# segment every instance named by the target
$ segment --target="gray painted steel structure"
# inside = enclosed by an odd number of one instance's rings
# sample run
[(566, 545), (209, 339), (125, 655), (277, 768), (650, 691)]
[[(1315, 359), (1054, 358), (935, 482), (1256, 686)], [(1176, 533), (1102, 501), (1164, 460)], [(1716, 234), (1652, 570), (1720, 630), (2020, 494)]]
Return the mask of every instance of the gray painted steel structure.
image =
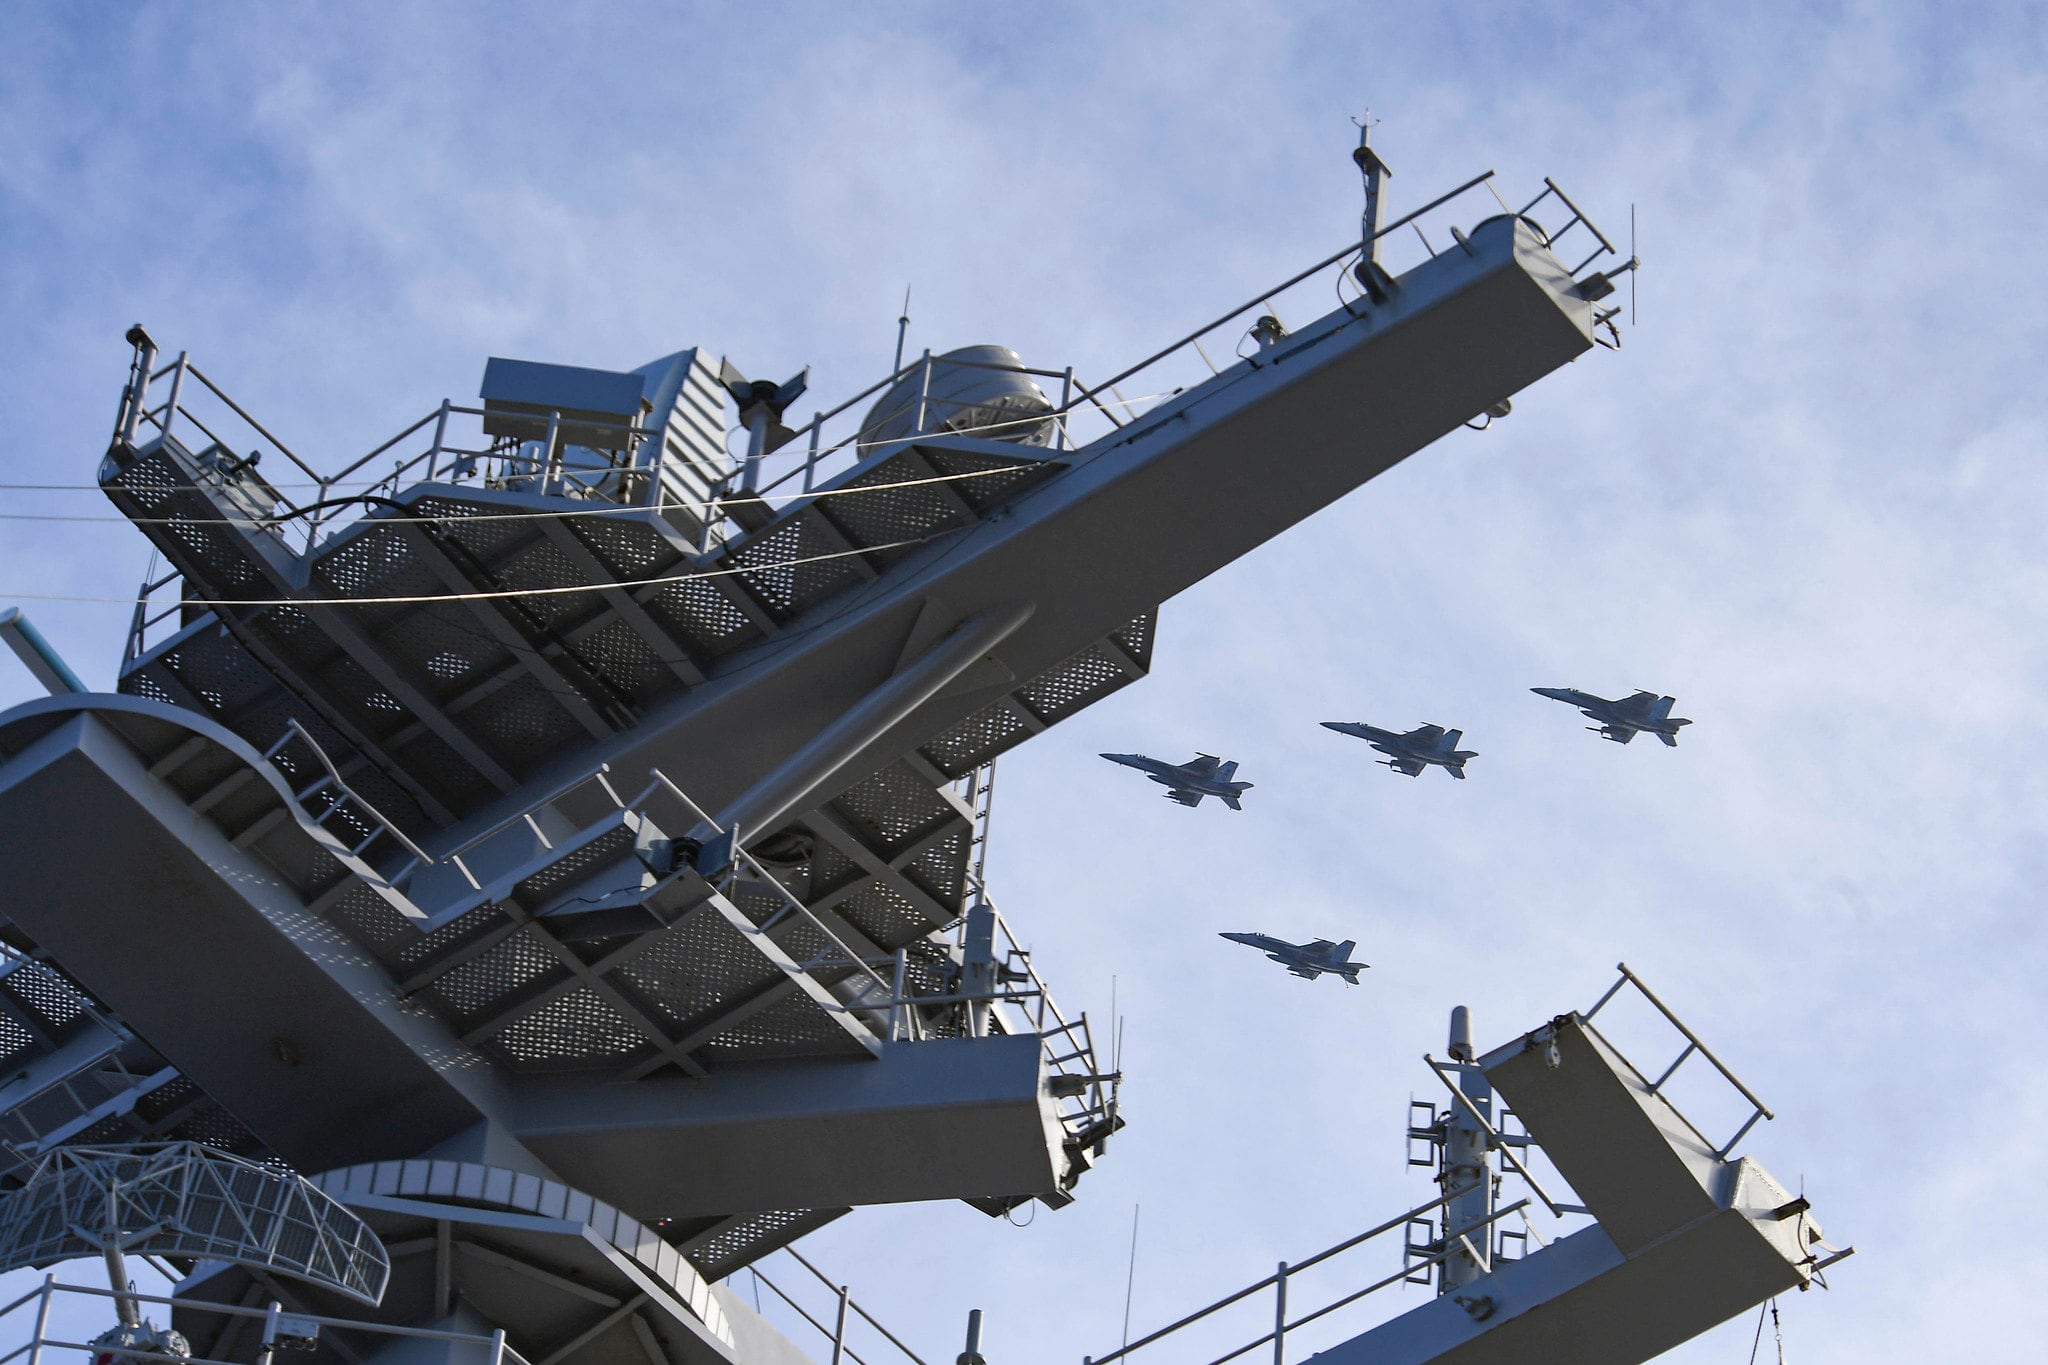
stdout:
[[(596, 408), (547, 398), (547, 373), (506, 369), (481, 410), (447, 404), (344, 472), (319, 476), (182, 356), (163, 368), (145, 332), (101, 483), (170, 561), (181, 600), (168, 638), (149, 600), (138, 611), (118, 696), (58, 696), (0, 715), (0, 874), (13, 888), (5, 934), (94, 1024), (25, 1031), (34, 1059), (135, 1047), (163, 1060), (147, 1082), (191, 1087), (224, 1143), (314, 1172), (408, 1158), (513, 1172), (607, 1205), (713, 1265), (737, 1266), (861, 1202), (959, 1197), (995, 1212), (1034, 1196), (1058, 1205), (1122, 1121), (1082, 1019), (1062, 1017), (986, 902), (974, 859), (987, 811), (953, 788), (1009, 747), (1145, 674), (1159, 604), (1592, 347), (1605, 276), (1580, 284), (1527, 212), (1484, 220), (1449, 249), (1293, 333), (1262, 319), (1257, 352), (1137, 413), (1114, 387), (1063, 382), (1018, 442), (949, 429), (944, 402), (927, 403), (902, 438), (836, 449), (849, 463), (826, 478), (816, 417), (800, 496), (704, 467), (716, 380), (693, 350), (643, 368), (640, 423), (609, 436), (625, 386), (578, 378)], [(299, 505), (192, 413), (206, 392), (318, 482), (319, 497)], [(344, 477), (431, 424), (434, 443), (338, 518)], [(709, 1310), (695, 1305), (683, 1350), (733, 1357)], [(500, 428), (490, 445), (459, 450), (450, 422), (473, 414)], [(592, 1341), (569, 1350), (554, 1324), (529, 1328), (565, 1361), (604, 1358)], [(481, 1216), (430, 1192), (421, 1219), (446, 1226)], [(1090, 408), (1110, 424), (1099, 439), (1072, 438)], [(43, 1144), (70, 1140), (62, 1122), (31, 1127)], [(107, 1098), (144, 1109), (142, 1081)]]

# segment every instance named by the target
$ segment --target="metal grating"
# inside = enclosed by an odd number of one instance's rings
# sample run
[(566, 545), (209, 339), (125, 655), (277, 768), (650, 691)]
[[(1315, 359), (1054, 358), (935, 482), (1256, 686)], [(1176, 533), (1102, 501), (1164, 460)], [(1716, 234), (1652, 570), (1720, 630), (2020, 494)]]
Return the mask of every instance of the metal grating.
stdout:
[(615, 620), (577, 641), (577, 654), (622, 692), (643, 703), (676, 688), (680, 682), (645, 640), (625, 620)]
[(928, 783), (897, 762), (884, 768), (831, 800), (830, 805), (854, 822), (871, 843), (891, 856), (943, 823), (960, 817), (957, 810)]
[(415, 969), (446, 957), (497, 929), (506, 922), (506, 917), (493, 905), (481, 905), (462, 914), (450, 922), (427, 934), (413, 936), (399, 952), (397, 962), (406, 968)]
[(1135, 618), (1122, 629), (1113, 633), (1110, 638), (1122, 647), (1140, 669), (1149, 669), (1157, 621), (1157, 608)]
[[(960, 497), (949, 484), (928, 482), (932, 477), (924, 463), (908, 450), (883, 461), (871, 470), (844, 483), (840, 488), (869, 490), (856, 493), (838, 493), (823, 504), (827, 515), (854, 545), (865, 548), (921, 540), (968, 523), (969, 516)], [(880, 552), (877, 559), (889, 559), (888, 552)]]
[(1016, 695), (1047, 726), (1073, 713), (1133, 680), (1125, 668), (1109, 656), (1108, 647), (1098, 642), (1037, 677)]
[(707, 1279), (721, 1279), (849, 1212), (850, 1208), (767, 1212), (722, 1221), (718, 1231), (686, 1246), (685, 1255)]
[(611, 973), (612, 982), (655, 1018), (673, 1026), (678, 1037), (705, 1025), (720, 1010), (782, 979), (782, 973), (742, 938), (722, 916), (699, 911), (668, 932), (660, 935)]
[(511, 998), (548, 979), (566, 978), (567, 969), (538, 938), (537, 931), (529, 927), (510, 935), (486, 951), (438, 976), (422, 994), (460, 1028), (469, 1027), (501, 1011)]
[[(513, 590), (531, 594), (532, 590), (570, 587), (593, 582), (555, 543), (540, 535), (509, 557), (491, 566), (491, 574), (500, 590)], [(523, 596), (515, 600), (522, 614), (553, 627), (602, 606), (602, 597), (594, 585), (590, 591)]]
[(739, 1021), (710, 1039), (705, 1048), (714, 1055), (730, 1059), (760, 1059), (828, 1054), (862, 1055), (866, 1051), (814, 1002), (800, 992), (791, 992), (759, 1011)]
[(559, 749), (587, 739), (587, 734), (552, 695), (549, 687), (538, 678), (528, 674), (508, 682), (463, 712), (460, 719), (464, 729), (484, 743), (491, 755), (515, 773), (525, 771)]
[(0, 986), (30, 1013), (43, 1032), (50, 1035), (58, 1034), (85, 1014), (79, 994), (52, 971), (37, 962), (20, 962), (0, 980)]
[[(404, 530), (387, 519), (379, 518), (356, 523), (361, 529), (331, 542), (311, 564), (310, 585), (319, 596), (358, 598), (416, 596), (445, 592), (445, 585), (421, 559)], [(408, 605), (367, 603), (341, 608), (359, 626), (374, 635), (381, 633), (389, 623), (420, 608)]]
[(616, 1009), (588, 987), (580, 987), (512, 1023), (482, 1045), (520, 1071), (566, 1070), (654, 1051), (653, 1044)]
[(921, 938), (937, 926), (906, 897), (881, 881), (872, 881), (833, 905), (834, 911), (879, 947), (890, 950)]
[(0, 1012), (0, 1069), (10, 1068), (27, 1054), (40, 1051), (43, 1044), (28, 1029), (8, 1015)]
[(953, 478), (947, 486), (979, 512), (985, 512), (1018, 491), (1065, 467), (1061, 462), (1038, 459), (1013, 460), (938, 446), (923, 446), (919, 450), (936, 473), (948, 476), (973, 475)]
[(615, 578), (628, 581), (655, 576), (680, 561), (681, 553), (657, 528), (642, 521), (615, 516), (589, 516), (563, 519), (566, 525)]
[(715, 655), (730, 652), (747, 638), (754, 628), (748, 617), (708, 580), (682, 579), (666, 585), (643, 604), (651, 615), (666, 629), (704, 654)]
[(959, 830), (938, 841), (903, 869), (904, 875), (936, 900), (949, 907), (959, 908), (966, 893), (966, 855), (970, 837), (970, 828), (964, 822)]
[(408, 674), (424, 680), (424, 690), (444, 704), (512, 662), (510, 653), (482, 628), (440, 612), (416, 611), (393, 622), (379, 640), (384, 647), (408, 665)]
[(1028, 737), (1033, 731), (1018, 715), (1010, 700), (1006, 697), (995, 701), (922, 746), (921, 751), (930, 762), (949, 778), (961, 777)]
[(845, 546), (829, 531), (812, 508), (747, 541), (725, 559), (729, 566), (743, 571), (736, 576), (754, 598), (780, 618), (785, 620), (812, 604), (864, 579), (851, 558), (818, 560), (819, 556), (843, 553)]

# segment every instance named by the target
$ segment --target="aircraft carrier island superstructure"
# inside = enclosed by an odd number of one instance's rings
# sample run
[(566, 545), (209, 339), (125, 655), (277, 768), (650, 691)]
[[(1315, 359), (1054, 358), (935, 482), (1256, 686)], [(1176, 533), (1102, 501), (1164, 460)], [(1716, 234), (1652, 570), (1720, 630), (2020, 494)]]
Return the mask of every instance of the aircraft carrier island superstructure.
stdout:
[[(987, 345), (915, 357), (854, 398), (792, 426), (805, 379), (760, 383), (694, 349), (624, 372), (492, 358), (477, 402), (449, 402), (341, 468), (305, 460), (193, 361), (140, 329), (100, 485), (162, 555), (139, 600), (115, 695), (72, 691), (56, 667), (51, 696), (0, 715), (0, 883), (7, 887), (0, 995), (0, 1136), (16, 1214), (0, 1220), (9, 1265), (95, 1252), (169, 1255), (184, 1273), (170, 1317), (196, 1357), (245, 1361), (294, 1344), (333, 1362), (514, 1358), (539, 1364), (785, 1361), (804, 1357), (717, 1281), (862, 1204), (959, 1198), (997, 1215), (1032, 1200), (1062, 1206), (1119, 1129), (1118, 1082), (1085, 1015), (1062, 1012), (996, 909), (981, 872), (997, 755), (1147, 673), (1160, 603), (1446, 434), (1506, 414), (1509, 397), (1612, 335), (1613, 248), (1554, 185), (1513, 211), (1486, 177), (1383, 225), (1378, 157), (1360, 147), (1369, 192), (1364, 231), (1340, 252), (1111, 380), (1094, 382)], [(120, 1295), (124, 1351), (169, 1350)], [(1418, 258), (1396, 271), (1381, 254), (1396, 239)]]

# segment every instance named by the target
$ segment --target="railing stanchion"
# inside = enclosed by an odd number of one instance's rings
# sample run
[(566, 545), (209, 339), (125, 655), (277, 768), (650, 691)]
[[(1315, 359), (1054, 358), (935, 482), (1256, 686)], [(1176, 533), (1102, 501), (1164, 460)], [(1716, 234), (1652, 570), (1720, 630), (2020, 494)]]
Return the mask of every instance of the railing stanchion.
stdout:
[(833, 1337), (830, 1365), (842, 1365), (845, 1348), (845, 1336), (848, 1313), (849, 1288), (842, 1284), (838, 1289), (837, 1317)]
[(925, 429), (932, 368), (932, 353), (928, 347), (924, 352), (921, 364), (920, 388), (916, 413), (916, 420), (912, 434), (921, 434)]
[(1288, 1262), (1280, 1261), (1276, 1273), (1276, 1301), (1273, 1340), (1273, 1365), (1285, 1365), (1284, 1334), (1286, 1326)]
[(802, 491), (807, 494), (813, 490), (817, 462), (819, 457), (822, 415), (815, 412), (810, 427), (809, 447), (802, 480)]
[(46, 1273), (41, 1293), (30, 1346), (29, 1365), (40, 1365), (40, 1354), (47, 1331), (55, 1283), (54, 1271)]
[(438, 471), (438, 461), (445, 443), (446, 432), (451, 405), (450, 400), (443, 398), (437, 416), (433, 440), (428, 459), (426, 477), (429, 482), (434, 480)]
[(171, 388), (164, 409), (161, 424), (162, 435), (169, 437), (181, 396), (183, 382), (188, 366), (188, 352), (182, 350), (173, 366)]
[(1070, 403), (1074, 380), (1074, 369), (1070, 364), (1064, 371), (1059, 407), (1060, 420), (1055, 423), (1055, 450), (1065, 450), (1069, 438), (1066, 429), (1066, 420)]

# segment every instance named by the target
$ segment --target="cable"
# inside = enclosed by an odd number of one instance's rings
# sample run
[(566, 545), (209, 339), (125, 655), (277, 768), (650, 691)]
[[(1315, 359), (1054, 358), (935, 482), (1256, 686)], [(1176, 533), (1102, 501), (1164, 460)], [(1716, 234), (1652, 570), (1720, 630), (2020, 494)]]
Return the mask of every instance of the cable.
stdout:
[[(353, 494), (316, 503), (282, 516), (244, 518), (138, 517), (98, 514), (18, 513), (0, 512), (0, 520), (40, 522), (202, 526), (216, 525), (269, 527), (286, 523), (304, 512), (361, 501), (365, 495)], [(1002, 468), (932, 476), (918, 479), (826, 489), (769, 497), (743, 494), (720, 501), (786, 504), (815, 499), (910, 488), (950, 482), (1012, 474), (1030, 466), (1011, 466)], [(643, 514), (657, 509), (647, 505), (605, 504), (572, 510), (464, 514), (432, 518), (460, 525), (475, 522), (530, 521)]]
[[(627, 580), (615, 580), (565, 586), (458, 593), (326, 598), (180, 599), (175, 605), (206, 609), (221, 607), (276, 607), (401, 605), (552, 596), (654, 586), (772, 571), (930, 543), (958, 528), (949, 528), (929, 536), (777, 562)], [(138, 606), (152, 604), (149, 598), (23, 593), (4, 594), (19, 600)], [(166, 610), (174, 603), (162, 603)]]
[[(1028, 426), (1083, 410), (1078, 404), (1070, 404), (1068, 408), (1026, 413), (1018, 417), (964, 427), (940, 427), (920, 435), (976, 435), (1017, 426)], [(37, 492), (102, 492), (100, 484), (0, 482), (0, 491)], [(819, 452), (821, 456), (874, 449), (915, 438), (898, 437), (885, 440), (847, 442)], [(1131, 398), (1109, 397), (1096, 400), (1107, 406), (1123, 406), (1129, 409), (1139, 404), (1171, 397), (1176, 393), (1154, 392)], [(272, 490), (343, 487), (339, 480), (331, 482), (292, 481), (268, 484)], [(370, 488), (388, 481), (392, 476), (388, 474), (352, 480)], [(449, 450), (443, 453), (453, 457), (491, 458), (490, 453)], [(841, 490), (820, 490), (816, 492), (782, 495), (788, 500), (818, 496)], [(592, 472), (648, 472), (630, 469)], [(946, 476), (973, 477), (978, 475)]]

